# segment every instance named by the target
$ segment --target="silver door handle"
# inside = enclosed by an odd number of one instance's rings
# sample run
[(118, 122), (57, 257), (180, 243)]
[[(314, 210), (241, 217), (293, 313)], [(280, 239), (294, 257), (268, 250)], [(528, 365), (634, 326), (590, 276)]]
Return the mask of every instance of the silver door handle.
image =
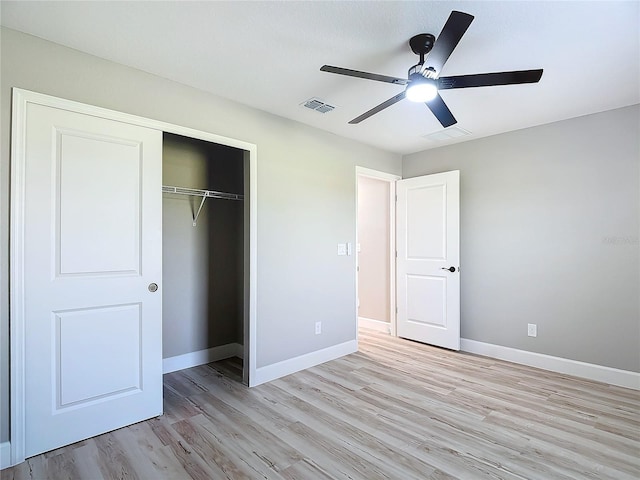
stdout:
[(150, 285), (149, 283), (148, 290), (153, 293), (157, 291), (158, 289), (158, 285), (155, 283), (151, 283)]

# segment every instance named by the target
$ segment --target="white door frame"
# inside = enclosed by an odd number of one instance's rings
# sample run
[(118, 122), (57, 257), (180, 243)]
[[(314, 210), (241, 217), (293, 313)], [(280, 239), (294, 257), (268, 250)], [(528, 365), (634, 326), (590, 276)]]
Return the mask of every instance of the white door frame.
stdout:
[(356, 339), (357, 337), (358, 313), (358, 296), (359, 292), (358, 281), (358, 266), (359, 262), (358, 257), (357, 247), (359, 243), (358, 234), (358, 177), (365, 177), (385, 181), (389, 183), (389, 207), (390, 216), (389, 221), (390, 243), (389, 241), (390, 249), (389, 255), (390, 263), (390, 309), (389, 315), (390, 321), (390, 334), (396, 337), (396, 237), (396, 181), (401, 179), (401, 176), (364, 167), (356, 166), (356, 173), (355, 177), (356, 189), (356, 213), (355, 217), (356, 221), (356, 257), (355, 276), (356, 320)]
[(11, 424), (10, 428), (11, 466), (24, 461), (25, 457), (25, 326), (24, 257), (25, 206), (26, 116), (28, 103), (36, 104), (104, 118), (212, 142), (249, 151), (249, 306), (248, 324), (244, 327), (249, 336), (249, 345), (245, 344), (244, 360), (249, 366), (249, 386), (253, 386), (256, 376), (256, 315), (257, 293), (257, 146), (251, 143), (181, 126), (102, 108), (21, 89), (12, 88), (12, 113), (11, 161), (10, 260), (10, 384), (11, 388), (10, 401)]

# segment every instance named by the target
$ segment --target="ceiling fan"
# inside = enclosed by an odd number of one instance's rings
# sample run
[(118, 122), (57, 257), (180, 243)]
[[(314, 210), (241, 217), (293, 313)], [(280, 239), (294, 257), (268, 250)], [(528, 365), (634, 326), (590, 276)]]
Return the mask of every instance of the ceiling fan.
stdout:
[(407, 79), (382, 75), (327, 65), (321, 67), (321, 71), (406, 86), (404, 91), (350, 121), (349, 124), (356, 124), (387, 108), (405, 98), (415, 102), (424, 102), (445, 128), (458, 123), (440, 95), (439, 90), (487, 86), (535, 83), (539, 81), (543, 73), (543, 69), (488, 73), (443, 77), (439, 76), (445, 63), (474, 19), (473, 15), (453, 10), (437, 39), (431, 34), (420, 34), (411, 38), (409, 42), (412, 51), (420, 57), (420, 62), (409, 69)]

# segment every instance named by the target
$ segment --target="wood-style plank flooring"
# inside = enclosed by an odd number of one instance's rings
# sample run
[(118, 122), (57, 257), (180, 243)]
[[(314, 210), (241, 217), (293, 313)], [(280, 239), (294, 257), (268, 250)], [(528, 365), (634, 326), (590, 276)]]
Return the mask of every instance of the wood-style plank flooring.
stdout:
[(468, 354), (456, 353), (362, 330), (358, 353), (249, 389), (219, 372), (227, 366), (211, 364), (165, 375), (165, 415), (32, 458), (18, 466), (2, 471), (2, 480), (17, 479), (353, 479), (636, 479), (640, 478), (640, 392), (571, 377)]

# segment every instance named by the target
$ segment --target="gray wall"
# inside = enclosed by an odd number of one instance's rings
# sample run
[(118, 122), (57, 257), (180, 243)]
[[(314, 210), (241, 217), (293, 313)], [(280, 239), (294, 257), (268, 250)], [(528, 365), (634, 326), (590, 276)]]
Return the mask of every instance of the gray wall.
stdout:
[[(464, 338), (632, 371), (640, 372), (640, 258), (639, 254), (640, 184), (640, 107), (633, 106), (408, 155), (403, 158), (403, 174), (405, 178), (457, 169), (461, 170), (461, 334)], [(537, 338), (527, 337), (527, 322), (539, 325)]]
[[(263, 366), (355, 339), (355, 257), (336, 256), (336, 243), (355, 242), (355, 164), (400, 175), (401, 156), (382, 151), (205, 93), (201, 91), (8, 29), (1, 29), (0, 98), (0, 241), (0, 340), (1, 420), (0, 441), (8, 440), (8, 218), (9, 154), (11, 87), (22, 88), (210, 132), (256, 144), (258, 148), (257, 183), (258, 222), (257, 233), (257, 367)], [(323, 321), (322, 335), (314, 335), (315, 321)]]
[[(197, 211), (202, 198), (171, 194), (163, 194), (163, 357), (165, 358), (232, 343), (243, 343), (243, 218), (244, 205), (238, 201), (218, 199), (206, 199), (195, 227), (192, 224), (193, 212)], [(165, 133), (163, 145), (163, 184), (190, 188), (215, 190), (243, 194), (243, 150)]]

